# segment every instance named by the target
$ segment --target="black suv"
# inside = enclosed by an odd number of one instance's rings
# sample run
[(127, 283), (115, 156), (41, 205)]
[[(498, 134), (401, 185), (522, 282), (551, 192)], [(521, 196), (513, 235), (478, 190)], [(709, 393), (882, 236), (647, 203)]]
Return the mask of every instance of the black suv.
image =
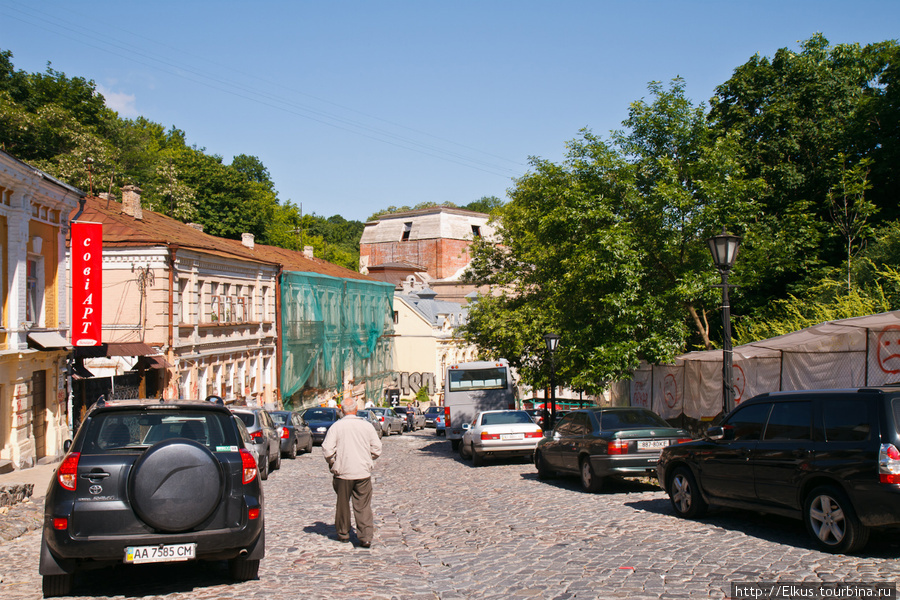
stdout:
[(900, 387), (871, 388), (767, 393), (740, 404), (724, 418), (722, 424), (708, 429), (705, 439), (668, 447), (661, 452), (657, 469), (659, 483), (668, 494), (676, 515), (686, 518), (700, 517), (710, 504), (802, 519), (813, 541), (823, 550), (835, 553), (849, 553), (861, 550), (867, 543), (871, 527), (900, 526)]
[(119, 563), (136, 564), (195, 560), (228, 560), (232, 577), (239, 581), (256, 578), (265, 549), (263, 497), (256, 461), (244, 446), (236, 419), (222, 402), (154, 400), (98, 401), (87, 414), (72, 442), (66, 442), (66, 453), (49, 486), (45, 501), (39, 573), (43, 576), (44, 596), (69, 595), (77, 572)]

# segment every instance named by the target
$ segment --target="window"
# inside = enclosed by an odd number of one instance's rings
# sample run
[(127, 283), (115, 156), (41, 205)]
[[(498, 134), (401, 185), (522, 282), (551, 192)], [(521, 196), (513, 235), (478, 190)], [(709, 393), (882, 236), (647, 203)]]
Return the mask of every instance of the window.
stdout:
[(412, 222), (405, 222), (404, 225), (404, 229), (402, 234), (401, 241), (409, 241), (412, 227)]
[(871, 402), (865, 399), (839, 399), (827, 399), (822, 402), (822, 415), (825, 438), (828, 442), (857, 441), (864, 441), (869, 438), (871, 426)]
[(394, 324), (398, 324), (399, 320), (399, 315), (398, 311), (393, 311), (393, 322)]
[(42, 320), (43, 300), (43, 292), (42, 277), (43, 273), (42, 264), (42, 259), (36, 256), (34, 257), (29, 256), (27, 260), (26, 320), (30, 325), (40, 325)]
[(480, 225), (471, 225), (472, 232), (474, 237), (476, 238), (481, 237), (480, 229)]
[(726, 439), (737, 441), (746, 441), (759, 440), (761, 436), (763, 427), (767, 419), (771, 404), (768, 403), (764, 404), (756, 404), (747, 406), (737, 412), (727, 421), (723, 424)]
[(764, 440), (811, 440), (811, 402), (782, 402), (774, 404), (765, 431)]
[(493, 368), (465, 370), (455, 370), (451, 369), (448, 375), (450, 380), (449, 385), (450, 391), (460, 391), (494, 389), (505, 389), (507, 386), (507, 372), (505, 367)]
[(189, 310), (189, 303), (188, 292), (190, 281), (185, 278), (180, 278), (179, 281), (178, 308), (179, 306), (179, 323), (190, 323), (191, 321)]

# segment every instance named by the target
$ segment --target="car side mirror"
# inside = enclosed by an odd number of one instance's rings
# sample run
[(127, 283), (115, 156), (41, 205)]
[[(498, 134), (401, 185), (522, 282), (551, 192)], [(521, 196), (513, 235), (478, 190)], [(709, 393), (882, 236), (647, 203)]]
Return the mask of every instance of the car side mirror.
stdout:
[(558, 440), (562, 437), (560, 433), (557, 431), (553, 431), (552, 433), (552, 437), (554, 440)]
[(715, 426), (707, 429), (706, 436), (711, 440), (722, 440), (725, 436), (725, 432), (723, 426)]
[(63, 446), (64, 452), (65, 453), (67, 453), (71, 447), (73, 443), (71, 439), (66, 439)]
[(471, 428), (471, 424), (469, 423), (463, 423), (462, 425), (462, 429), (465, 431), (469, 430)]

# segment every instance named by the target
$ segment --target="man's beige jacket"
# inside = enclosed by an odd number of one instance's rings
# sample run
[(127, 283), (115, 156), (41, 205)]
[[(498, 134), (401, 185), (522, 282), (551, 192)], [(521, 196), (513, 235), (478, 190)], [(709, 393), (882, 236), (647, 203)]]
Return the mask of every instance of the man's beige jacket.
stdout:
[(369, 478), (374, 468), (374, 462), (380, 455), (382, 451), (382, 443), (370, 422), (354, 415), (346, 415), (330, 427), (322, 444), (325, 458), (333, 475), (340, 479), (355, 480)]

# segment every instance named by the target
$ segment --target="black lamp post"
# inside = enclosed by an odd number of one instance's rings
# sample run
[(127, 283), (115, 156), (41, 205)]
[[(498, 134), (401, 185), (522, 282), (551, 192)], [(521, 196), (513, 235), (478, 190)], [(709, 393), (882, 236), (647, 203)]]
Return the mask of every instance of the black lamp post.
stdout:
[(546, 333), (544, 338), (551, 360), (550, 393), (550, 398), (551, 408), (549, 422), (546, 429), (551, 431), (555, 423), (556, 415), (555, 388), (556, 384), (555, 379), (555, 353), (558, 347), (561, 337), (560, 335), (553, 333)]
[(722, 369), (723, 381), (723, 413), (728, 413), (734, 406), (734, 398), (733, 375), (732, 371), (733, 359), (729, 289), (728, 276), (737, 256), (742, 237), (728, 234), (723, 226), (722, 233), (709, 239), (708, 242), (714, 263), (722, 278), (722, 282), (718, 287), (722, 287), (723, 348), (723, 365)]

